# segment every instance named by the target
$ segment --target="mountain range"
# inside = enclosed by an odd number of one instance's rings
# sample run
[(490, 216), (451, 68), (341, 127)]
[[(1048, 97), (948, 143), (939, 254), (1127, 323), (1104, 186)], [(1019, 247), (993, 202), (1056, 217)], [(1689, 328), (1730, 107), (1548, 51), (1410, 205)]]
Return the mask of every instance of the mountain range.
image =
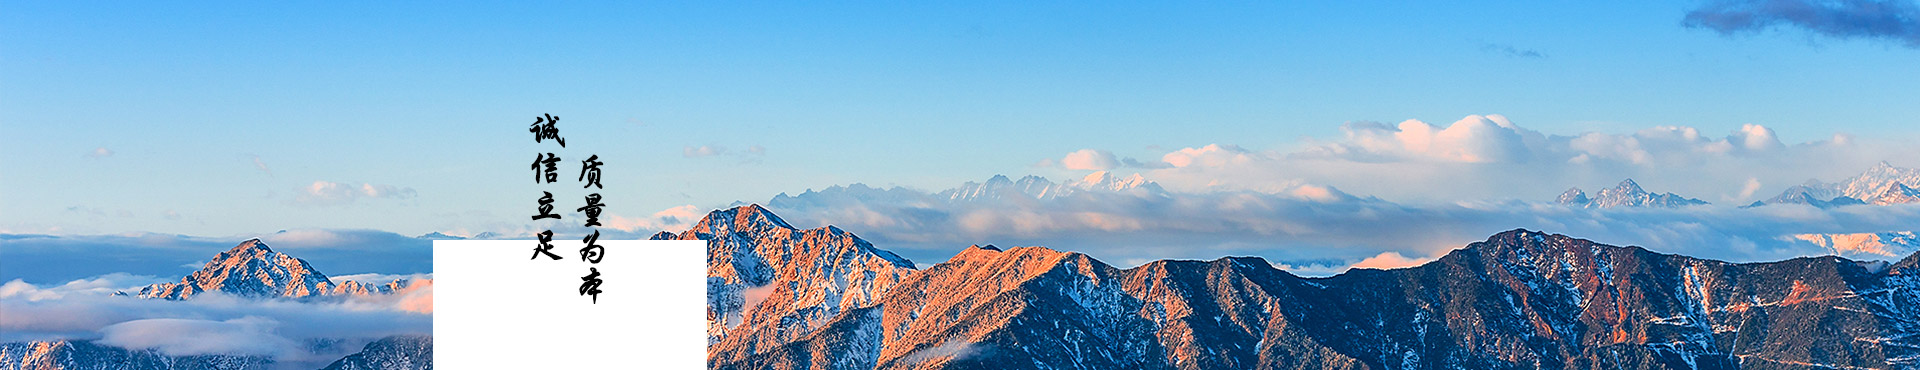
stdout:
[(379, 294), (387, 294), (404, 288), (414, 282), (403, 279), (377, 284), (352, 281), (335, 282), (309, 265), (306, 261), (271, 250), (267, 244), (257, 239), (251, 239), (215, 256), (201, 269), (182, 278), (179, 282), (155, 284), (143, 288), (134, 296), (174, 300), (189, 299), (202, 292), (215, 291), (247, 298), (298, 298)]
[(1056, 183), (1043, 177), (1030, 175), (1015, 180), (1003, 175), (994, 175), (983, 182), (969, 181), (956, 187), (931, 193), (900, 187), (881, 189), (857, 183), (844, 186), (833, 186), (817, 191), (810, 189), (798, 195), (778, 194), (768, 202), (768, 206), (783, 209), (826, 208), (849, 203), (877, 203), (910, 205), (942, 203), (957, 204), (981, 204), (1010, 201), (1053, 201), (1088, 194), (1124, 194), (1146, 196), (1169, 196), (1168, 191), (1138, 173), (1122, 177), (1106, 171), (1097, 171), (1079, 179)]
[(1647, 207), (1676, 208), (1695, 205), (1704, 205), (1709, 203), (1696, 199), (1683, 197), (1672, 193), (1651, 193), (1644, 190), (1630, 178), (1613, 187), (1600, 190), (1596, 195), (1590, 198), (1586, 193), (1577, 187), (1569, 189), (1555, 200), (1558, 204), (1588, 208)]
[(1526, 230), (1499, 233), (1420, 266), (1390, 270), (1358, 269), (1325, 279), (1299, 277), (1256, 257), (1232, 257), (1206, 261), (1162, 260), (1123, 270), (1084, 254), (1040, 248), (969, 247), (947, 261), (923, 269), (833, 226), (799, 231), (758, 205), (711, 212), (693, 230), (654, 238), (709, 240), (709, 369), (1758, 369), (1913, 368), (1920, 365), (1920, 289), (1920, 254), (1892, 263), (1819, 256), (1764, 263), (1733, 263), (1666, 254)]
[[(118, 297), (172, 300), (190, 300), (214, 292), (250, 299), (285, 299), (300, 302), (332, 298), (396, 293), (417, 284), (430, 284), (430, 281), (400, 279), (384, 283), (336, 282), (301, 259), (275, 251), (258, 239), (251, 239), (216, 255), (201, 269), (182, 278), (179, 282), (155, 284), (142, 288), (137, 293), (117, 292)], [(80, 370), (231, 369), (283, 368), (296, 364), (281, 363), (267, 356), (214, 354), (181, 356), (167, 354), (155, 349), (131, 349), (96, 343), (92, 340), (50, 340), (0, 344), (0, 370)], [(359, 351), (335, 361), (325, 369), (431, 370), (431, 338), (426, 336), (395, 336), (375, 339)], [(311, 355), (339, 355), (350, 349), (338, 347), (354, 338), (307, 338), (305, 350)]]
[(1790, 187), (1775, 197), (1752, 203), (1747, 207), (1755, 207), (1770, 204), (1807, 204), (1822, 208), (1867, 204), (1882, 205), (1920, 203), (1920, 192), (1914, 188), (1920, 187), (1920, 170), (1898, 167), (1883, 161), (1859, 175), (1833, 183), (1826, 183), (1815, 179), (1809, 180), (1804, 184)]

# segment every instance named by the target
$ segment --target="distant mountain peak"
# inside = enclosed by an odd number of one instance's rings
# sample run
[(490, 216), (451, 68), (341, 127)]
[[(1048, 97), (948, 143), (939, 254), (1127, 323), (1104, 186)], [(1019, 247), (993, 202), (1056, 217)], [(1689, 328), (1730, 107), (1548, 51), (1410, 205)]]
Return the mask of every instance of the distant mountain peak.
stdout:
[(758, 204), (748, 204), (748, 205), (722, 210), (712, 211), (695, 226), (694, 230), (722, 229), (737, 230), (795, 229), (790, 224)]
[(1590, 208), (1638, 207), (1651, 207), (1674, 208), (1708, 204), (1707, 202), (1670, 193), (1652, 193), (1645, 190), (1636, 182), (1630, 178), (1622, 181), (1613, 187), (1602, 189), (1590, 198), (1577, 187), (1568, 190), (1555, 199), (1557, 204)]
[(1624, 191), (1637, 192), (1643, 192), (1644, 190), (1635, 181), (1630, 178), (1625, 179), (1616, 186), (1615, 189), (1620, 189)]
[(435, 240), (461, 240), (466, 239), (465, 237), (455, 236), (435, 231), (415, 237), (418, 239)]
[[(1789, 187), (1779, 195), (1765, 201), (1757, 202), (1749, 207), (1770, 204), (1807, 204), (1822, 208), (1861, 204), (1885, 205), (1902, 203), (1906, 198), (1901, 196), (1902, 192), (1899, 188), (1912, 188), (1920, 185), (1920, 170), (1894, 166), (1888, 161), (1882, 160), (1858, 175), (1833, 183), (1825, 183), (1813, 178), (1804, 184)], [(1894, 198), (1881, 199), (1891, 194)]]
[(216, 291), (231, 295), (252, 298), (299, 298), (338, 295), (361, 295), (390, 292), (404, 288), (412, 282), (403, 279), (379, 285), (352, 281), (337, 284), (304, 260), (273, 250), (264, 242), (255, 237), (216, 255), (201, 269), (182, 278), (179, 282), (155, 284), (143, 288), (135, 295), (142, 298), (155, 298), (173, 300), (186, 300), (205, 292)]
[(782, 342), (811, 330), (841, 312), (869, 305), (884, 291), (914, 271), (914, 263), (891, 252), (879, 249), (854, 234), (833, 226), (810, 229), (796, 229), (765, 208), (754, 203), (732, 208), (712, 211), (695, 226), (679, 233), (661, 232), (653, 235), (653, 240), (701, 240), (707, 243), (708, 337), (709, 345), (730, 341), (745, 341), (753, 345)]
[(1920, 191), (1901, 183), (1893, 183), (1878, 195), (1868, 200), (1871, 203), (1877, 205), (1885, 205), (1915, 203), (1920, 203)]
[(1564, 192), (1556, 198), (1556, 202), (1560, 204), (1586, 204), (1590, 202), (1590, 200), (1584, 191), (1577, 187), (1574, 187)]

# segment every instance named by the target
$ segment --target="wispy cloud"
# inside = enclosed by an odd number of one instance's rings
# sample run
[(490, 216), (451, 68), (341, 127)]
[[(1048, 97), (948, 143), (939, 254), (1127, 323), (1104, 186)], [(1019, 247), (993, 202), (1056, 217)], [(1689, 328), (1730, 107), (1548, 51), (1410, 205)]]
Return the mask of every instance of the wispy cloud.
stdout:
[(1725, 35), (1753, 32), (1779, 27), (1788, 27), (1804, 29), (1819, 35), (1839, 39), (1855, 38), (1893, 41), (1910, 48), (1920, 48), (1920, 6), (1909, 0), (1721, 0), (1711, 2), (1687, 13), (1683, 21), (1687, 27), (1711, 29)]
[(272, 175), (272, 171), (259, 155), (250, 155), (252, 163), (256, 169), (271, 176)]
[(725, 147), (717, 145), (701, 145), (699, 146), (685, 146), (683, 149), (683, 156), (689, 158), (707, 157), (720, 155), (728, 153)]
[(114, 155), (114, 151), (104, 147), (98, 147), (86, 153), (86, 157), (96, 159), (110, 157)]
[(1547, 55), (1532, 49), (1519, 48), (1512, 45), (1500, 44), (1485, 44), (1480, 48), (1484, 52), (1493, 53), (1509, 57), (1531, 59), (1545, 59)]
[(398, 199), (407, 199), (416, 196), (417, 192), (411, 188), (382, 184), (363, 183), (356, 185), (349, 183), (342, 183), (326, 181), (315, 181), (310, 184), (297, 190), (297, 195), (293, 201), (295, 204), (329, 206), (350, 204), (360, 199), (375, 199), (379, 198)]
[[(1427, 259), (1500, 231), (1521, 228), (1568, 234), (1607, 243), (1644, 245), (1659, 251), (1742, 261), (1758, 261), (1824, 253), (1824, 248), (1790, 237), (1799, 233), (1881, 232), (1920, 229), (1920, 206), (1817, 208), (1787, 205), (1742, 209), (1735, 203), (1683, 209), (1574, 209), (1550, 203), (1554, 196), (1575, 185), (1612, 184), (1629, 177), (1686, 196), (1746, 200), (1813, 178), (1835, 180), (1854, 175), (1882, 160), (1920, 157), (1920, 150), (1896, 138), (1859, 138), (1837, 133), (1829, 139), (1787, 144), (1765, 125), (1748, 124), (1718, 136), (1685, 126), (1659, 126), (1625, 134), (1590, 132), (1567, 135), (1540, 133), (1498, 115), (1470, 116), (1442, 126), (1411, 119), (1395, 125), (1367, 122), (1346, 123), (1343, 137), (1259, 150), (1224, 143), (1171, 150), (1142, 175), (1166, 188), (1166, 193), (1081, 192), (1056, 199), (1013, 199), (955, 202), (929, 191), (902, 188), (880, 189), (857, 184), (777, 199), (767, 205), (800, 226), (839, 225), (917, 259), (939, 261), (966, 244), (1043, 245), (1086, 252), (1110, 261), (1255, 255), (1309, 270), (1334, 271), (1363, 262), (1383, 267)], [(1127, 167), (1111, 153), (1091, 148), (1042, 162), (1083, 171)]]
[(628, 217), (615, 214), (609, 215), (604, 223), (607, 227), (635, 233), (666, 231), (670, 230), (675, 231), (688, 229), (704, 215), (695, 205), (683, 205), (666, 209), (645, 217)]
[(694, 146), (690, 145), (683, 147), (682, 155), (686, 158), (719, 157), (723, 156), (736, 158), (746, 164), (757, 164), (762, 162), (767, 154), (767, 148), (761, 145), (750, 145), (743, 151), (734, 151), (722, 145), (704, 145)]

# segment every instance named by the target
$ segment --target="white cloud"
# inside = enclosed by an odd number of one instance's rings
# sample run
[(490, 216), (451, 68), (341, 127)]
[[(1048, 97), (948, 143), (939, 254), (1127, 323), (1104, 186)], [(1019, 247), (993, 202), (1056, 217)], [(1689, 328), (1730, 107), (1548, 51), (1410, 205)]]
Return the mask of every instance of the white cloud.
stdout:
[(1364, 259), (1351, 266), (1353, 268), (1390, 269), (1417, 266), (1431, 261), (1431, 258), (1409, 258), (1404, 256), (1397, 252), (1383, 252), (1375, 256)]
[(1332, 143), (1313, 149), (1312, 155), (1343, 157), (1362, 161), (1403, 160), (1475, 163), (1512, 162), (1527, 162), (1536, 154), (1529, 147), (1544, 145), (1545, 137), (1538, 133), (1520, 128), (1501, 115), (1478, 116), (1474, 114), (1442, 128), (1416, 120), (1407, 120), (1394, 127), (1368, 122), (1349, 123), (1342, 128), (1347, 140), (1339, 143)]
[(172, 280), (146, 275), (137, 275), (118, 272), (114, 273), (76, 280), (43, 289), (19, 279), (15, 279), (0, 286), (0, 299), (23, 299), (29, 301), (37, 301), (58, 299), (71, 295), (106, 295), (157, 283), (167, 282)]
[(251, 316), (221, 321), (189, 319), (145, 319), (122, 322), (99, 329), (103, 336), (97, 343), (132, 349), (156, 349), (169, 356), (184, 356), (214, 354), (231, 354), (273, 356), (292, 354), (286, 351), (298, 348), (299, 342), (274, 334), (279, 323), (275, 320)]
[(58, 299), (62, 296), (52, 291), (39, 289), (31, 284), (26, 283), (20, 279), (14, 279), (4, 284), (0, 284), (0, 299), (23, 299), (29, 301), (38, 301), (54, 299)]
[(382, 184), (362, 183), (358, 185), (326, 181), (316, 181), (297, 190), (297, 194), (294, 200), (295, 204), (320, 205), (339, 205), (348, 204), (364, 198), (378, 198), (405, 199), (417, 196), (415, 189)]
[(727, 152), (725, 147), (714, 145), (702, 145), (700, 146), (685, 146), (683, 149), (683, 156), (689, 158), (716, 156)]
[(1119, 161), (1112, 153), (1102, 150), (1088, 149), (1084, 149), (1067, 154), (1060, 162), (1066, 168), (1070, 170), (1108, 170), (1116, 168), (1120, 165)]
[(273, 175), (271, 170), (258, 155), (250, 155), (252, 164), (254, 165), (256, 169), (269, 175)]
[(1825, 253), (1825, 248), (1784, 237), (1791, 234), (1865, 232), (1920, 229), (1920, 205), (1847, 207), (1828, 209), (1792, 205), (1745, 208), (1727, 206), (1674, 209), (1580, 209), (1539, 201), (1494, 200), (1425, 204), (1392, 202), (1371, 197), (1357, 197), (1325, 185), (1297, 183), (1260, 190), (1170, 191), (1166, 193), (1080, 192), (1052, 199), (1012, 198), (966, 202), (950, 202), (929, 192), (849, 186), (836, 193), (808, 193), (767, 203), (776, 213), (800, 228), (836, 225), (917, 261), (937, 263), (968, 244), (1036, 245), (1083, 252), (1110, 262), (1174, 258), (1207, 260), (1225, 256), (1259, 256), (1312, 273), (1337, 272), (1348, 266), (1395, 267), (1411, 264), (1497, 233), (1517, 228), (1565, 234), (1613, 245), (1641, 245), (1660, 252), (1736, 261), (1767, 261)]
[(1174, 151), (1164, 155), (1161, 160), (1175, 168), (1192, 166), (1219, 167), (1252, 162), (1261, 158), (1254, 154), (1237, 146), (1231, 145), (1211, 144), (1200, 148), (1186, 148)]
[(646, 217), (629, 217), (613, 214), (607, 216), (603, 223), (606, 227), (629, 232), (643, 232), (676, 231), (688, 229), (701, 219), (706, 214), (694, 205), (683, 205), (665, 209)]
[[(40, 288), (17, 280), (0, 286), (0, 313), (0, 341), (75, 339), (100, 339), (99, 343), (134, 349), (157, 349), (172, 356), (212, 353), (238, 353), (272, 356), (281, 361), (332, 361), (345, 353), (314, 357), (302, 343), (312, 338), (376, 338), (394, 335), (431, 333), (431, 284), (417, 284), (397, 294), (328, 301), (253, 300), (209, 292), (187, 301), (152, 300), (108, 295), (89, 289), (74, 290), (68, 287), (99, 285), (122, 277), (106, 276)], [(34, 299), (33, 293), (22, 296), (21, 292), (61, 292), (58, 297)]]
[(86, 154), (87, 157), (92, 158), (104, 158), (112, 156), (115, 152), (111, 150), (103, 147), (97, 147)]
[(1398, 200), (1429, 203), (1500, 199), (1548, 199), (1570, 187), (1616, 183), (1628, 177), (1646, 183), (1670, 184), (1662, 190), (1694, 197), (1730, 198), (1748, 180), (1766, 185), (1752, 193), (1762, 197), (1811, 178), (1837, 179), (1854, 175), (1885, 159), (1920, 157), (1920, 147), (1904, 143), (1918, 138), (1857, 138), (1839, 132), (1828, 139), (1785, 145), (1770, 128), (1750, 123), (1717, 138), (1689, 126), (1659, 126), (1624, 134), (1588, 132), (1554, 136), (1531, 130), (1499, 115), (1468, 116), (1443, 127), (1411, 119), (1396, 125), (1357, 121), (1342, 126), (1343, 137), (1333, 141), (1306, 140), (1294, 149), (1257, 150), (1221, 143), (1169, 151), (1161, 158), (1167, 167), (1144, 173), (1170, 189), (1186, 191), (1263, 190), (1282, 183), (1307, 183), (1335, 186), (1346, 191)]
[(1727, 139), (1731, 143), (1736, 143), (1740, 149), (1748, 151), (1764, 151), (1775, 150), (1785, 147), (1775, 135), (1772, 129), (1756, 124), (1746, 124)]
[(1761, 189), (1762, 185), (1758, 178), (1754, 178), (1750, 177), (1742, 187), (1738, 194), (1731, 199), (1737, 201), (1752, 199), (1753, 196)]

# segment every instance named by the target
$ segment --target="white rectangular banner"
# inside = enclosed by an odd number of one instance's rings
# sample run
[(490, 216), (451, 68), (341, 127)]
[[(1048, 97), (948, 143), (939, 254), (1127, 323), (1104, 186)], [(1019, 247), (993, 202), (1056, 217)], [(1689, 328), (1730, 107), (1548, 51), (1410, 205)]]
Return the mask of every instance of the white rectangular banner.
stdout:
[[(439, 240), (434, 242), (434, 366), (445, 369), (541, 368), (546, 369), (696, 369), (705, 368), (705, 295), (706, 241), (599, 240), (605, 251), (598, 264), (583, 261), (578, 240), (552, 241), (552, 253), (563, 258), (555, 260), (535, 252), (536, 240)], [(579, 292), (591, 266), (601, 281), (597, 300)]]

